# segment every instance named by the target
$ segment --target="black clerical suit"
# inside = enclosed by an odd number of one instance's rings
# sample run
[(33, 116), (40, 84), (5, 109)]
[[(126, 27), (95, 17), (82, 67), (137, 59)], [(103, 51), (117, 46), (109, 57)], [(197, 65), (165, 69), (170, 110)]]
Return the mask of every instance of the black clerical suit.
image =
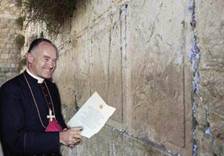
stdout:
[[(0, 129), (1, 139), (4, 155), (5, 156), (49, 156), (53, 155), (58, 156), (60, 154), (59, 132), (45, 132), (45, 128), (48, 124), (48, 119), (45, 117), (49, 114), (49, 109), (40, 86), (37, 82), (37, 80), (32, 77), (25, 71), (25, 72), (10, 80), (1, 86), (0, 91)], [(61, 106), (59, 93), (57, 88), (55, 84), (48, 80), (45, 80), (50, 92), (53, 101), (55, 113), (56, 118), (62, 127), (62, 128), (66, 128), (64, 120), (61, 113)], [(31, 93), (27, 84), (24, 77), (24, 73), (30, 85), (37, 103), (38, 108), (35, 105)], [(42, 120), (43, 125), (41, 124), (40, 119)], [(38, 110), (40, 115), (38, 118)]]

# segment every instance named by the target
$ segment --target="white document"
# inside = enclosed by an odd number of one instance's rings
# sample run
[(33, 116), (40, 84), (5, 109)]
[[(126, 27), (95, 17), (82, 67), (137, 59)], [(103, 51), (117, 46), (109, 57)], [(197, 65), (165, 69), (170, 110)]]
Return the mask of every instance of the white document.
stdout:
[(101, 98), (97, 92), (95, 92), (86, 102), (79, 110), (69, 121), (68, 123), (67, 123), (69, 127), (81, 127), (84, 129), (81, 131), (81, 135), (88, 138), (92, 137), (92, 136), (100, 131), (103, 127), (111, 115), (114, 113), (115, 109), (115, 108), (110, 106), (106, 104), (102, 98)]

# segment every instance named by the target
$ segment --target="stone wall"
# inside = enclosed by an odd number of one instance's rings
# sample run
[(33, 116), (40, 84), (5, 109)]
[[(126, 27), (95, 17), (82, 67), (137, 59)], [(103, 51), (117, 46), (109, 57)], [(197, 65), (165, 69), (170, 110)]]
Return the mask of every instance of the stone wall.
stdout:
[(18, 64), (20, 57), (20, 50), (16, 44), (15, 40), (18, 34), (21, 31), (19, 26), (17, 25), (16, 20), (19, 16), (20, 14), (20, 10), (17, 6), (17, 3), (13, 1), (5, 0), (1, 0), (0, 3), (0, 85), (5, 81), (14, 76), (18, 73)]
[(197, 38), (200, 55), (200, 63), (198, 67), (199, 68), (200, 80), (201, 82), (199, 94), (195, 98), (195, 118), (197, 125), (195, 126), (196, 130), (196, 137), (195, 141), (197, 146), (197, 150), (200, 156), (223, 156), (224, 154), (224, 103), (223, 99), (224, 95), (224, 78), (223, 80), (224, 72), (224, 16), (223, 18), (224, 11), (223, 9), (224, 5), (224, 1), (220, 0), (215, 1), (209, 0), (204, 1), (200, 0), (196, 1), (195, 8), (195, 14), (196, 20), (195, 33)]
[[(74, 105), (76, 95), (78, 105), (81, 106), (94, 91), (98, 92), (108, 104), (117, 108), (115, 113), (101, 132), (90, 139), (84, 139), (83, 143), (72, 150), (63, 146), (63, 154), (67, 156), (75, 155), (80, 156), (156, 156), (164, 155), (203, 156), (224, 156), (224, 148), (223, 143), (224, 139), (223, 90), (223, 43), (224, 39), (223, 14), (224, 1), (220, 0), (215, 1), (209, 0), (185, 0), (181, 1), (171, 0), (126, 0), (81, 0), (78, 4), (72, 19), (66, 23), (57, 35), (47, 34), (43, 24), (31, 24), (25, 29), (26, 43), (25, 50), (32, 39), (44, 33), (44, 36), (54, 41), (59, 48), (60, 56), (57, 69), (54, 78), (60, 89), (63, 106), (63, 113), (67, 121), (76, 111)], [(0, 11), (0, 41), (1, 71), (0, 79), (1, 83), (16, 73), (18, 50), (14, 45), (14, 40), (17, 28), (14, 23), (16, 18), (13, 14), (15, 4), (11, 1), (2, 0)], [(1, 34), (5, 35), (4, 39)]]
[[(105, 129), (106, 133), (101, 132), (90, 140), (85, 140), (83, 144), (72, 151), (78, 155), (113, 155), (130, 155), (131, 152), (136, 151), (139, 156), (144, 155), (151, 155), (151, 152), (156, 151), (154, 155), (173, 155), (177, 154), (186, 155), (191, 155), (192, 151), (191, 139), (192, 135), (191, 122), (191, 79), (190, 62), (188, 58), (188, 52), (190, 51), (191, 41), (190, 19), (191, 13), (188, 9), (189, 1), (177, 2), (172, 0), (166, 1), (145, 1), (141, 0), (135, 1), (88, 1), (86, 0), (79, 3), (73, 17), (70, 37), (65, 38), (61, 41), (67, 41), (67, 50), (62, 49), (55, 76), (55, 80), (59, 86), (61, 92), (67, 119), (75, 112), (74, 105), (74, 97), (76, 96), (79, 105), (83, 104), (92, 93), (96, 91), (104, 98), (107, 103), (117, 108), (116, 112), (107, 124), (115, 130), (120, 131), (121, 137), (115, 138), (111, 135), (104, 135), (111, 132), (109, 128)], [(136, 145), (131, 148), (127, 141), (118, 142), (125, 134), (132, 145)], [(144, 144), (135, 144), (135, 139)], [(143, 146), (148, 146), (153, 148), (146, 150)], [(121, 149), (116, 143), (120, 143)], [(143, 152), (137, 152), (140, 148)]]

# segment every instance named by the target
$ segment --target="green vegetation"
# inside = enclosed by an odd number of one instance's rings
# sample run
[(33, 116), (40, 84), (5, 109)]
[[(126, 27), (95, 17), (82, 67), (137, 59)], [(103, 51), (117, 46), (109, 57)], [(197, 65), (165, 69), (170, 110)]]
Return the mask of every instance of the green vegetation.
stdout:
[(76, 0), (24, 0), (23, 3), (24, 8), (26, 13), (27, 13), (27, 18), (28, 22), (42, 22), (46, 23), (47, 29), (50, 32), (57, 32), (62, 25), (65, 21), (72, 17), (74, 9), (75, 9)]

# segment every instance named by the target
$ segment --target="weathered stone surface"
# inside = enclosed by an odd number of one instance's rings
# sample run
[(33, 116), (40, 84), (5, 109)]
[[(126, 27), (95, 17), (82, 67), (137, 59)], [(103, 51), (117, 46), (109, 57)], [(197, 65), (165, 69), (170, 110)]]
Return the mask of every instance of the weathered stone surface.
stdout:
[[(190, 72), (186, 70), (184, 65), (187, 53), (184, 48), (185, 46), (185, 34), (186, 30), (184, 22), (185, 18), (185, 3), (179, 3), (159, 1), (155, 2), (138, 0), (122, 5), (117, 8), (109, 7), (100, 3), (79, 2), (80, 7), (76, 11), (76, 15), (73, 21), (72, 30), (71, 49), (62, 52), (58, 64), (58, 69), (56, 70), (55, 79), (62, 93), (62, 101), (66, 106), (66, 110), (72, 108), (66, 116), (66, 120), (74, 111), (74, 97), (76, 94), (79, 105), (83, 104), (92, 93), (96, 90), (105, 100), (109, 104), (117, 108), (117, 109), (111, 120), (118, 122), (125, 127), (129, 127), (128, 131), (141, 138), (146, 138), (159, 144), (163, 144), (175, 151), (188, 155), (191, 151), (190, 141), (191, 133), (184, 133), (191, 130), (187, 123), (191, 121), (191, 109), (184, 109), (190, 104), (191, 100), (188, 96), (191, 92), (190, 88), (185, 86), (190, 85), (191, 81), (185, 81), (186, 77)], [(93, 12), (94, 8), (103, 8), (97, 12)], [(88, 153), (94, 149), (89, 149)], [(175, 17), (178, 13), (178, 18)], [(185, 96), (188, 97), (186, 101)]]
[[(95, 156), (146, 156), (164, 156), (169, 154), (167, 153), (158, 151), (150, 145), (148, 145), (141, 141), (115, 129), (110, 129), (112, 128), (107, 126), (102, 129), (101, 133), (98, 134), (91, 139), (90, 140), (86, 139), (84, 139), (85, 144), (78, 145), (73, 151), (69, 150), (66, 148), (64, 148), (63, 153), (65, 155), (70, 155)], [(89, 149), (88, 151), (85, 149)]]
[[(99, 92), (99, 93), (107, 103), (117, 108), (117, 110), (112, 118), (118, 121), (122, 121), (122, 75), (121, 67), (120, 36), (119, 23), (115, 23), (119, 20), (119, 11), (117, 14), (109, 16), (111, 18), (105, 18), (100, 25), (96, 25), (91, 27), (80, 36), (79, 37), (76, 33), (72, 34), (78, 36), (72, 41), (73, 47), (73, 53), (67, 54), (63, 53), (59, 61), (58, 65), (59, 69), (58, 68), (55, 76), (57, 80), (57, 75), (63, 71), (63, 73), (68, 72), (59, 66), (73, 67), (71, 71), (68, 67), (70, 75), (67, 75), (73, 84), (70, 85), (70, 89), (65, 89), (63, 95), (67, 94), (67, 96), (73, 94), (72, 96), (77, 95), (78, 104), (80, 105), (84, 103), (91, 94), (95, 91)], [(61, 87), (64, 86), (66, 87), (69, 84), (63, 82), (69, 82), (65, 79), (60, 79), (60, 77), (57, 81)], [(66, 96), (62, 99), (64, 103), (70, 104), (74, 103), (74, 97), (70, 102)], [(62, 62), (67, 62), (68, 54), (71, 61), (71, 63), (65, 64)], [(73, 93), (70, 91), (73, 90)]]
[[(140, 1), (132, 1), (129, 6), (128, 15), (128, 26), (129, 37), (127, 42), (128, 44), (128, 58), (131, 59), (131, 89), (133, 101), (132, 112), (133, 117), (132, 124), (138, 135), (142, 137), (146, 137), (158, 143), (168, 144), (170, 143), (181, 148), (185, 147), (185, 133), (186, 123), (185, 108), (187, 104), (190, 104), (190, 99), (185, 100), (184, 97), (191, 91), (184, 86), (190, 85), (190, 82), (185, 82), (184, 80), (189, 73), (185, 73), (184, 59), (186, 61), (187, 52), (182, 48), (186, 46), (184, 41), (186, 36), (183, 32), (187, 31), (183, 23), (186, 17), (184, 10), (186, 6), (184, 2), (160, 1)], [(190, 153), (190, 146), (188, 150)]]
[(17, 1), (16, 3), (16, 1), (5, 0), (1, 0), (0, 3), (0, 17), (3, 16), (10, 16), (10, 17), (14, 16), (15, 19), (17, 15), (18, 16), (20, 12), (16, 6)]
[(201, 79), (201, 95), (202, 101), (200, 104), (198, 118), (199, 127), (201, 128), (198, 133), (203, 133), (204, 135), (198, 135), (198, 139), (203, 141), (207, 127), (211, 129), (211, 136), (207, 139), (211, 142), (207, 143), (202, 141), (199, 144), (200, 155), (217, 155), (219, 156), (224, 155), (224, 143), (223, 145), (224, 137), (224, 131), (223, 133), (224, 125), (224, 104), (223, 100), (224, 94), (224, 88), (223, 71), (224, 55), (223, 51), (224, 47), (224, 20), (223, 16), (224, 12), (223, 8), (224, 6), (224, 1), (220, 0), (216, 1), (209, 0), (205, 1), (197, 1), (196, 6), (198, 11), (196, 15), (197, 15), (197, 22), (198, 24), (196, 28), (198, 34), (200, 50), (202, 54), (200, 67)]
[[(73, 108), (66, 116), (66, 120), (74, 111), (74, 97), (76, 94), (79, 105), (83, 104), (92, 93), (96, 90), (105, 100), (109, 104), (117, 108), (115, 113), (111, 119), (129, 128), (126, 130), (138, 137), (147, 139), (159, 144), (165, 145), (175, 152), (187, 155), (191, 152), (190, 140), (191, 134), (184, 131), (191, 131), (190, 127), (187, 123), (191, 121), (191, 109), (186, 109), (191, 100), (189, 95), (191, 91), (189, 86), (191, 82), (185, 80), (187, 75), (191, 73), (185, 69), (185, 62), (187, 53), (185, 50), (185, 34), (186, 30), (184, 21), (186, 3), (177, 3), (173, 1), (143, 1), (139, 0), (128, 3), (115, 8), (97, 2), (93, 3), (88, 1), (80, 2), (73, 21), (72, 30), (71, 49), (62, 52), (58, 64), (58, 69), (56, 70), (55, 79), (62, 93), (62, 101), (66, 106), (66, 110)], [(87, 146), (89, 150), (81, 153), (85, 155), (90, 151), (94, 156), (94, 149)], [(93, 11), (100, 6), (101, 10)], [(87, 147), (84, 143), (83, 147)], [(175, 17), (178, 13), (178, 18)]]
[(79, 32), (80, 33), (91, 25), (98, 22), (103, 19), (101, 18), (106, 15), (108, 11), (111, 7), (111, 1), (109, 0), (85, 0), (83, 1), (79, 1), (77, 5), (79, 9), (75, 10), (74, 15), (75, 15), (75, 19), (77, 19), (78, 20), (73, 20), (72, 26), (74, 27), (73, 31)]
[[(108, 124), (116, 129), (122, 128), (126, 133), (120, 133), (109, 127), (104, 128), (100, 133), (90, 140), (84, 140), (83, 144), (72, 150), (65, 149), (65, 155), (101, 155), (105, 156), (110, 155), (140, 155), (160, 155), (165, 150), (161, 146), (170, 151), (170, 155), (177, 153), (184, 156), (192, 155), (191, 128), (191, 105), (191, 78), (192, 74), (189, 68), (189, 61), (187, 57), (191, 44), (188, 37), (194, 33), (190, 29), (190, 21), (188, 16), (192, 13), (191, 3), (196, 2), (196, 33), (201, 51), (201, 62), (200, 66), (201, 80), (201, 89), (200, 96), (197, 100), (198, 108), (195, 114), (199, 125), (196, 131), (198, 142), (197, 146), (199, 155), (223, 155), (223, 96), (223, 39), (223, 8), (224, 4), (223, 0), (189, 1), (161, 0), (157, 1), (133, 0), (128, 1), (120, 0), (85, 0), (79, 2), (70, 26), (65, 26), (60, 34), (56, 36), (49, 35), (48, 38), (54, 40), (60, 50), (60, 57), (54, 78), (58, 85), (62, 96), (63, 112), (67, 121), (76, 111), (74, 105), (76, 95), (78, 104), (82, 105), (95, 90), (104, 98), (107, 103), (117, 108)], [(10, 53), (17, 53), (15, 48), (9, 49), (12, 43), (4, 42), (10, 33), (13, 37), (14, 31), (6, 30), (13, 22), (12, 18), (8, 12), (3, 11), (1, 6), (0, 11), (5, 13), (0, 20), (1, 33), (4, 39), (0, 39), (0, 47), (6, 47), (3, 52)], [(34, 37), (39, 35), (44, 30), (42, 25), (34, 24), (26, 30), (26, 36), (29, 41)], [(160, 152), (150, 152), (152, 144), (146, 144), (151, 141)], [(212, 128), (212, 137), (204, 132), (207, 128)], [(8, 66), (2, 69), (3, 73), (11, 70)], [(6, 22), (6, 16), (11, 19)], [(1, 24), (5, 22), (10, 25)], [(5, 59), (1, 62), (7, 63)], [(1, 4), (7, 2), (3, 0)], [(7, 9), (10, 5), (5, 5)]]
[[(15, 24), (15, 20), (18, 15), (19, 15), (20, 11), (16, 6), (15, 6), (13, 1), (2, 0), (0, 3), (0, 73), (1, 71), (0, 78), (0, 85), (5, 81), (10, 78), (16, 75), (17, 73), (17, 67), (18, 61), (20, 57), (20, 50), (16, 47), (15, 43), (15, 39), (17, 32), (17, 25)], [(13, 64), (13, 66), (10, 65)]]

